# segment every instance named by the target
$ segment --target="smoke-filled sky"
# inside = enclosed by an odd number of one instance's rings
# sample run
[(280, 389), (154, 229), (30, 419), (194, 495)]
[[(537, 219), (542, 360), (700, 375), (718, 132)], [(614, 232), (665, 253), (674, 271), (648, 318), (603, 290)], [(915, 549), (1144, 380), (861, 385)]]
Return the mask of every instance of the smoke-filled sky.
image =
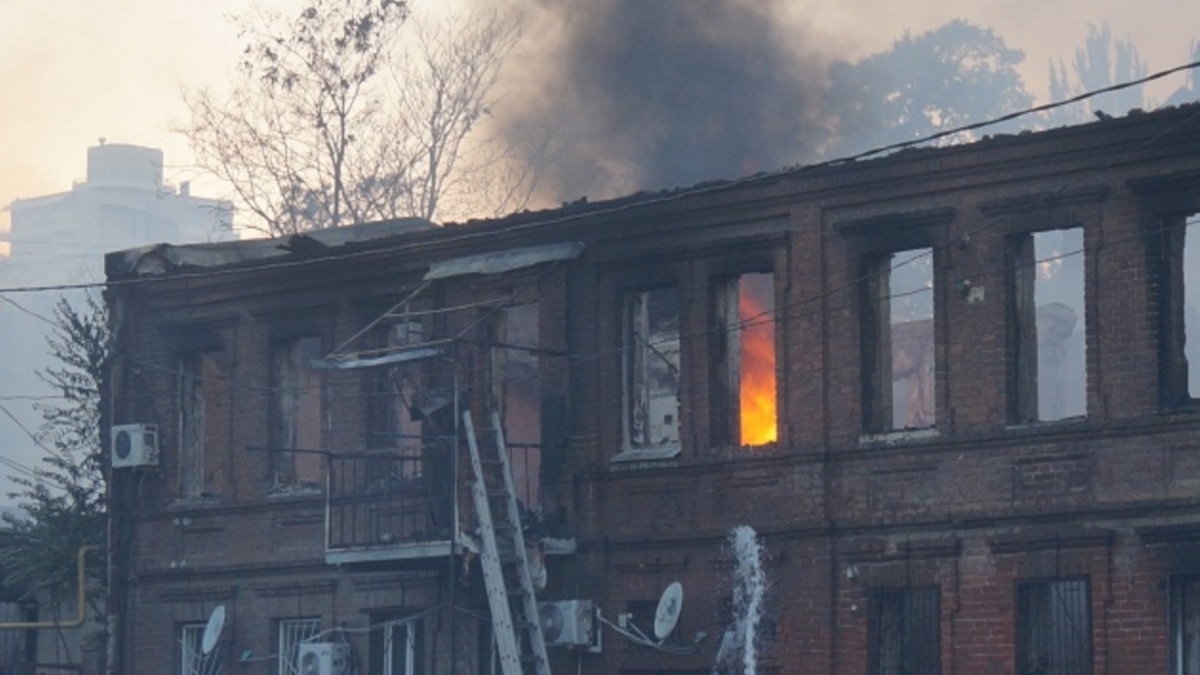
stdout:
[[(166, 151), (167, 175), (177, 180), (191, 178), (188, 145), (170, 129), (186, 117), (179, 93), (184, 85), (219, 84), (237, 55), (239, 42), (227, 15), (253, 7), (251, 0), (212, 0), (201, 4), (171, 0), (57, 0), (51, 3), (0, 0), (0, 80), (6, 84), (0, 123), (0, 206), (16, 198), (63, 190), (83, 175), (85, 149), (99, 138), (161, 147)], [(771, 36), (774, 44), (791, 52), (773, 52), (774, 57), (854, 59), (886, 48), (905, 31), (922, 33), (958, 16), (996, 29), (1009, 45), (1025, 51), (1024, 76), (1034, 94), (1045, 99), (1048, 59), (1068, 58), (1085, 37), (1087, 22), (1108, 21), (1117, 35), (1131, 36), (1152, 71), (1187, 60), (1195, 27), (1200, 25), (1200, 4), (1159, 0), (1131, 3), (1124, 0), (970, 0), (966, 2), (942, 0), (780, 0), (743, 3), (761, 10), (748, 12), (730, 1), (720, 13), (692, 11), (676, 35), (654, 35), (648, 27), (665, 2), (618, 3), (638, 10), (625, 16), (604, 16), (615, 3), (574, 0), (520, 0), (514, 3), (536, 11), (526, 25), (524, 51), (546, 56), (549, 44), (559, 39), (609, 39), (589, 33), (585, 22), (604, 21), (625, 32), (611, 49), (624, 49), (628, 67), (653, 66), (636, 63), (638, 47), (661, 47), (660, 40), (684, 50), (692, 46), (679, 36), (694, 28), (715, 31), (737, 24), (743, 36)], [(734, 61), (721, 64), (695, 63), (696, 75), (731, 75), (719, 68), (759, 66), (744, 85), (768, 92), (777, 62)], [(556, 96), (536, 81), (546, 73), (535, 66), (509, 70), (510, 102), (529, 95)], [(783, 112), (750, 109), (795, 103), (768, 93), (745, 106), (750, 119), (722, 119), (723, 129), (749, 123), (772, 125)], [(745, 168), (759, 170), (794, 161), (764, 148), (764, 165)], [(694, 92), (697, 103), (731, 94), (722, 89)], [(298, 0), (258, 0), (263, 8), (298, 6)], [(469, 0), (413, 0), (440, 9)], [(653, 91), (623, 91), (628, 98), (653, 101)], [(755, 45), (736, 44), (731, 46), (749, 53)], [(597, 72), (612, 64), (598, 63)], [(601, 53), (610, 45), (596, 44)]]
[[(1022, 75), (1037, 100), (1046, 101), (1049, 60), (1061, 58), (1068, 62), (1087, 34), (1088, 23), (1108, 22), (1116, 36), (1133, 40), (1151, 72), (1186, 62), (1200, 33), (1200, 4), (1163, 0), (906, 0), (611, 0), (411, 0), (428, 11), (509, 5), (525, 13), (524, 36), (505, 71), (493, 122), (506, 135), (529, 138), (548, 132), (573, 141), (557, 147), (563, 168), (550, 184), (556, 197), (600, 196), (769, 170), (801, 161), (821, 139), (804, 131), (819, 122), (811, 115), (829, 62), (854, 60), (887, 48), (906, 31), (919, 35), (958, 17), (996, 30), (1009, 46), (1025, 52)], [(219, 185), (196, 177), (185, 140), (171, 130), (187, 117), (180, 95), (185, 86), (220, 85), (239, 54), (239, 39), (228, 15), (252, 9), (252, 0), (210, 0), (200, 3), (175, 0), (0, 0), (0, 81), (6, 85), (0, 111), (0, 207), (13, 200), (65, 190), (84, 175), (86, 149), (100, 138), (163, 148), (169, 181), (192, 180), (195, 195), (227, 197)], [(1150, 97), (1163, 100), (1184, 81), (1180, 75), (1149, 90)], [(286, 10), (300, 6), (302, 0), (258, 0), (258, 6)], [(0, 454), (31, 464), (32, 459), (0, 446)], [(0, 397), (21, 395), (0, 383)], [(0, 287), (20, 281), (0, 277)], [(0, 496), (8, 490), (0, 476)]]

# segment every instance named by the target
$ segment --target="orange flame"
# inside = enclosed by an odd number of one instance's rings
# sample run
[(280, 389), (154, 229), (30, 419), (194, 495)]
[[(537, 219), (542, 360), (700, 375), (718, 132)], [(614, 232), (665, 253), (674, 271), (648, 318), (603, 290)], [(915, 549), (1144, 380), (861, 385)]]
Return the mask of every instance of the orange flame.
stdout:
[(777, 440), (775, 323), (772, 312), (774, 308), (772, 278), (768, 275), (745, 276), (739, 286), (739, 319), (744, 322), (740, 338), (740, 440), (742, 445), (749, 446), (763, 445)]

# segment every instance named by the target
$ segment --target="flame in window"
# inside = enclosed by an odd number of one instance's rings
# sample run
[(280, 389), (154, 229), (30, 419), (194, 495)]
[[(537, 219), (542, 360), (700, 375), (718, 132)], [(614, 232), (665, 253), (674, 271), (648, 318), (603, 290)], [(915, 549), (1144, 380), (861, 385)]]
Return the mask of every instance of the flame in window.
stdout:
[(771, 274), (750, 274), (742, 277), (738, 285), (740, 330), (740, 380), (739, 385), (740, 441), (743, 446), (763, 445), (777, 440), (775, 325), (773, 279)]

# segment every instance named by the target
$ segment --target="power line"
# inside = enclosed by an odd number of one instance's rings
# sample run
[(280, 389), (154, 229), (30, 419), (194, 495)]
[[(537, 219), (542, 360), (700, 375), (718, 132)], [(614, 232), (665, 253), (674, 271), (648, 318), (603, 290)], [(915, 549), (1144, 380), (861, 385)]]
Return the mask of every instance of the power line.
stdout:
[[(719, 183), (680, 189), (654, 198), (620, 204), (579, 213), (563, 214), (511, 225), (504, 232), (509, 233), (620, 213), (656, 204), (667, 203), (698, 195), (721, 191), (855, 161), (894, 151), (913, 147), (944, 138), (993, 126), (1031, 115), (1078, 103), (1103, 94), (1137, 86), (1184, 71), (1200, 68), (1200, 60), (1156, 72), (1140, 78), (1085, 92), (1064, 100), (1030, 107), (997, 117), (933, 133), (916, 139), (880, 146), (855, 154), (754, 175)], [(261, 263), (252, 267), (215, 269), (169, 275), (79, 283), (0, 287), (0, 293), (25, 293), (133, 285), (250, 273), (279, 268), (288, 268), (324, 263), (325, 258)], [(412, 242), (340, 254), (338, 260), (378, 256), (405, 251), (416, 247)], [(490, 237), (491, 232), (469, 232), (446, 238), (439, 245)]]

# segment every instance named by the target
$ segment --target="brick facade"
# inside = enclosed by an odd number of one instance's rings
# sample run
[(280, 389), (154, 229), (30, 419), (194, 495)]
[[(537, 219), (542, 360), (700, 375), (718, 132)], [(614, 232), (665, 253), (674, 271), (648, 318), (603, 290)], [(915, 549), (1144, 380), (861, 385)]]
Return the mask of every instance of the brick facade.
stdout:
[[(272, 483), (270, 446), (271, 344), (303, 336), (319, 336), (324, 353), (335, 352), (381, 312), (417, 289), (432, 262), (566, 242), (585, 244), (579, 257), (436, 280), (419, 292), (435, 307), (460, 307), (433, 322), (449, 346), (421, 377), (450, 383), (477, 420), (487, 418), (494, 382), (494, 307), (536, 301), (540, 416), (540, 511), (545, 531), (574, 543), (573, 554), (547, 556), (548, 584), (540, 599), (590, 598), (610, 621), (654, 602), (669, 582), (683, 581), (685, 602), (673, 654), (636, 646), (605, 626), (600, 653), (551, 648), (554, 668), (589, 673), (710, 672), (728, 620), (733, 564), (727, 537), (734, 526), (751, 525), (763, 541), (769, 584), (757, 648), (759, 672), (884, 675), (908, 653), (880, 635), (895, 628), (881, 591), (934, 588), (936, 671), (943, 673), (1167, 673), (1189, 632), (1181, 602), (1200, 567), (1200, 406), (1179, 389), (1171, 355), (1182, 307), (1160, 235), (1174, 220), (1200, 210), (1200, 107), (1188, 107), (946, 148), (903, 151), (885, 159), (788, 171), (739, 181), (398, 234), (386, 233), (334, 245), (302, 236), (257, 259), (203, 258), (204, 246), (110, 255), (108, 262), (117, 356), (108, 397), (113, 423), (157, 423), (163, 454), (158, 468), (113, 471), (123, 673), (161, 673), (180, 666), (179, 628), (224, 603), (231, 614), (222, 648), (228, 672), (273, 673), (279, 620), (318, 616), (333, 641), (349, 641), (360, 673), (384, 673), (378, 638), (383, 621), (422, 613), (426, 672), (483, 672), (489, 636), (479, 563), (471, 553), (329, 564), (325, 485), (284, 491)], [(864, 361), (888, 336), (869, 322), (867, 258), (928, 248), (932, 304), (932, 369), (923, 383), (937, 419), (930, 429), (868, 428), (872, 404), (907, 394), (869, 391), (879, 377)], [(713, 284), (749, 272), (773, 275), (778, 440), (756, 448), (724, 442), (721, 392), (714, 387)], [(1082, 229), (1082, 251), (1054, 250), (1038, 279), (1073, 274), (1083, 280), (1083, 302), (1064, 322), (1084, 334), (1079, 416), (1038, 422), (1037, 386), (1071, 387), (1075, 380), (1023, 351), (1035, 337), (1045, 359), (1055, 349), (1043, 334), (1021, 337), (1019, 259), (1023, 238), (1064, 228)], [(626, 297), (655, 288), (678, 288), (678, 442), (630, 460)], [(352, 454), (366, 448), (371, 370), (322, 371), (321, 450)], [(181, 496), (179, 358), (207, 354), (212, 395), (206, 410), (201, 492)], [(475, 529), (467, 490), (454, 494), (464, 533)], [(465, 461), (449, 463), (460, 488), (470, 480)], [(1050, 639), (1069, 641), (1087, 663), (1057, 661), (1074, 657)], [(1039, 371), (1043, 382), (1024, 383), (1021, 368)], [(1060, 621), (1070, 621), (1074, 637), (1058, 635)]]

